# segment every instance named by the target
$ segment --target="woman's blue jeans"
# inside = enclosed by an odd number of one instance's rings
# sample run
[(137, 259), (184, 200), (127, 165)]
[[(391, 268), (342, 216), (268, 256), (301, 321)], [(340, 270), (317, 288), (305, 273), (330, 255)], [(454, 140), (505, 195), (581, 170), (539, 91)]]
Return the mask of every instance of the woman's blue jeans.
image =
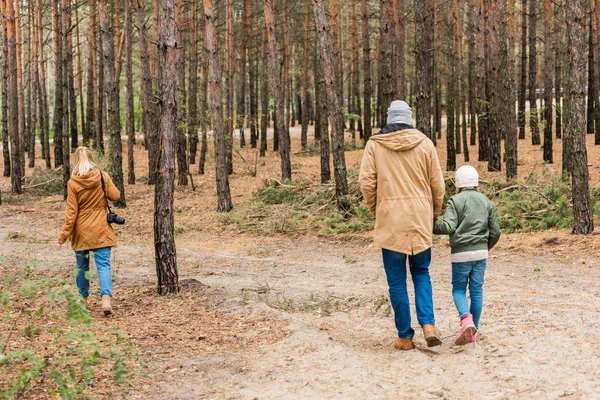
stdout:
[[(92, 250), (99, 276), (100, 296), (107, 295), (112, 296), (112, 282), (110, 261), (111, 247), (103, 248)], [(86, 298), (89, 296), (89, 272), (90, 250), (75, 251), (77, 264), (76, 269), (77, 273), (76, 280), (80, 295)]]
[[(472, 314), (475, 327), (479, 328), (478, 324), (481, 316), (483, 304), (483, 285), (487, 259), (477, 261), (469, 262), (452, 263), (452, 292), (455, 304), (461, 317), (466, 314)], [(466, 290), (468, 284), (471, 302), (470, 306), (467, 297)]]
[(389, 287), (390, 299), (394, 313), (395, 322), (399, 338), (411, 338), (415, 335), (411, 325), (411, 314), (406, 282), (407, 276), (406, 262), (407, 257), (414, 287), (417, 318), (420, 326), (435, 324), (431, 282), (429, 272), (429, 267), (431, 260), (431, 248), (415, 255), (408, 255), (383, 248), (382, 252), (383, 262)]

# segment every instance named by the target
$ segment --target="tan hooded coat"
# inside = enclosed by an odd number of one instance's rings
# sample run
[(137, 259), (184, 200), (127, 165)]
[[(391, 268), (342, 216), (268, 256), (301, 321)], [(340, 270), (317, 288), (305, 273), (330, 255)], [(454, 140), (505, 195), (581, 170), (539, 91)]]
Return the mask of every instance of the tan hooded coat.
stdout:
[(432, 231), (434, 219), (441, 211), (445, 190), (445, 185), (443, 175), (434, 145), (426, 136), (416, 129), (403, 130), (372, 136), (367, 143), (363, 157), (359, 180), (365, 202), (371, 212), (376, 218), (374, 238), (376, 246), (410, 255), (421, 253), (432, 246)]
[[(107, 205), (104, 192), (102, 189), (99, 170), (95, 168), (83, 176), (72, 176), (68, 183), (68, 192), (65, 222), (59, 238), (61, 243), (69, 239), (72, 245), (73, 250), (90, 250), (108, 247), (114, 247), (117, 243), (112, 226), (107, 223)], [(103, 172), (104, 179), (107, 195), (110, 200), (115, 201), (120, 198), (120, 193), (107, 173)]]

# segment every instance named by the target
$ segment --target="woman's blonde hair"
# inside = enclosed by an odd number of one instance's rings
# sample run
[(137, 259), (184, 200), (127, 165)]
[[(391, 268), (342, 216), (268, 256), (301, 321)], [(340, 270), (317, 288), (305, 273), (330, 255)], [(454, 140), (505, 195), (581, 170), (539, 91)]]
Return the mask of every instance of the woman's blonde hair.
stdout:
[(89, 173), (89, 171), (95, 168), (96, 166), (94, 163), (93, 156), (91, 152), (88, 147), (81, 146), (77, 148), (74, 154), (73, 166), (72, 171), (72, 176), (83, 176)]

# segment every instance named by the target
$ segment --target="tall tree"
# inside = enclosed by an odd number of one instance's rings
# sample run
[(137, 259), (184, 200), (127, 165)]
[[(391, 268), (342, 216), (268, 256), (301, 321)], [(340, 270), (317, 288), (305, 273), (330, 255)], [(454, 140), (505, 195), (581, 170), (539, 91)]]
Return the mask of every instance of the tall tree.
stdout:
[(157, 128), (158, 123), (157, 118), (157, 112), (153, 90), (153, 81), (151, 72), (150, 57), (148, 44), (144, 0), (136, 0), (137, 7), (136, 11), (138, 31), (138, 39), (140, 55), (140, 70), (143, 116), (143, 125), (147, 149), (148, 149), (148, 184), (155, 184), (158, 167), (159, 140)]
[(515, 96), (516, 84), (516, 52), (518, 45), (516, 38), (515, 7), (515, 0), (508, 1), (508, 12), (507, 16), (508, 22), (508, 28), (501, 32), (502, 37), (506, 37), (509, 39), (502, 44), (508, 44), (508, 46), (502, 48), (503, 56), (507, 56), (508, 68), (502, 72), (502, 81), (504, 82), (505, 92), (508, 99), (506, 117), (507, 117), (505, 138), (505, 150), (506, 178), (512, 179), (517, 177), (518, 161), (518, 155), (517, 148), (518, 144), (517, 133), (517, 119), (515, 108), (516, 94)]
[(275, 102), (276, 125), (279, 138), (279, 149), (281, 161), (282, 179), (292, 180), (292, 173), (290, 155), (290, 141), (285, 128), (284, 101), (279, 62), (279, 55), (275, 29), (275, 18), (273, 4), (273, 0), (264, 0), (265, 16), (265, 23), (267, 30), (272, 73)]
[(14, 0), (15, 24), (16, 56), (17, 90), (18, 108), (17, 106), (18, 118), (19, 152), (18, 150), (20, 173), (23, 177), (25, 173), (25, 162), (24, 151), (27, 150), (27, 140), (25, 111), (24, 100), (25, 95), (23, 77), (23, 54), (22, 47), (23, 43), (22, 36), (22, 29), (23, 25), (21, 19), (21, 8), (19, 0)]
[[(360, 57), (358, 39), (358, 13), (357, 9), (359, 4), (359, 0), (353, 0), (351, 7), (352, 7), (352, 68), (353, 72), (352, 83), (352, 92), (350, 97), (353, 99), (354, 107), (354, 114), (357, 115), (357, 128), (359, 132), (359, 137), (364, 139), (363, 122), (361, 118), (362, 112), (361, 98), (360, 81), (360, 66), (359, 61)], [(404, 68), (404, 55), (402, 58), (402, 68)]]
[(363, 57), (363, 81), (364, 119), (364, 142), (368, 141), (372, 133), (372, 120), (371, 109), (372, 87), (370, 43), (369, 28), (369, 15), (367, 5), (367, 0), (361, 0), (362, 39)]
[[(104, 56), (102, 52), (98, 52), (97, 71), (98, 71), (97, 75), (98, 79), (97, 88), (96, 115), (95, 114), (96, 127), (95, 129), (96, 133), (96, 149), (100, 154), (104, 155), (105, 151), (104, 140), (104, 131), (107, 124), (106, 108), (105, 87), (104, 60)], [(97, 36), (96, 40), (97, 48), (101, 50), (103, 49), (103, 37), (100, 25), (98, 23), (97, 28)]]
[[(63, 81), (62, 34), (61, 21), (59, 11), (59, 0), (52, 0), (52, 9), (53, 23), (52, 25), (54, 37), (55, 59), (55, 88), (53, 118), (54, 138), (54, 153), (55, 167), (59, 167), (63, 164), (63, 116), (64, 112), (63, 95)], [(67, 136), (64, 140), (68, 140)]]
[(213, 0), (203, 0), (206, 28), (206, 41), (205, 45), (209, 56), (209, 67), (211, 98), (211, 109), (214, 135), (215, 158), (217, 189), (218, 203), (217, 212), (229, 212), (233, 207), (231, 199), (228, 177), (226, 154), (225, 133), (226, 128), (223, 121), (222, 94), (218, 54), (215, 44), (216, 37), (215, 28), (215, 17), (213, 13)]
[[(96, 115), (96, 106), (95, 102), (96, 98), (97, 66), (97, 60), (96, 19), (96, 0), (88, 0), (89, 11), (88, 40), (88, 67), (87, 86), (86, 117), (87, 123), (83, 133), (83, 141), (86, 146), (89, 144), (90, 140), (94, 140), (94, 148), (97, 148), (96, 129), (97, 128), (95, 119)], [(140, 3), (142, 0), (138, 0)]]
[(227, 98), (226, 119), (226, 152), (228, 173), (233, 174), (233, 141), (234, 119), (234, 91), (233, 87), (234, 83), (235, 61), (235, 47), (234, 12), (234, 4), (233, 0), (226, 0), (226, 51), (227, 55), (226, 68), (226, 78)]
[(315, 48), (316, 54), (314, 58), (315, 94), (316, 121), (315, 122), (315, 140), (318, 140), (320, 144), (320, 171), (321, 183), (328, 183), (331, 179), (331, 158), (330, 151), (331, 147), (330, 143), (329, 122), (328, 123), (329, 110), (328, 103), (324, 97), (325, 91), (325, 85), (323, 75), (323, 64), (324, 62), (322, 53), (316, 45)]
[(455, 21), (453, 9), (454, 9), (453, 2), (449, 2), (447, 5), (446, 21), (445, 25), (446, 29), (446, 35), (447, 49), (448, 81), (446, 99), (447, 121), (446, 128), (447, 126), (446, 141), (447, 156), (446, 171), (454, 171), (456, 167), (455, 129), (455, 123), (456, 91), (457, 70), (456, 59), (456, 45), (454, 33), (454, 27)]
[(159, 66), (159, 84), (158, 88), (160, 113), (158, 133), (161, 145), (159, 155), (157, 176), (155, 187), (154, 214), (154, 237), (157, 278), (157, 290), (160, 295), (179, 292), (177, 261), (174, 231), (174, 194), (175, 164), (177, 133), (177, 63), (177, 33), (175, 0), (158, 0), (160, 10), (158, 14), (159, 36), (157, 46), (157, 55)]
[[(425, 4), (428, 2), (415, 0), (415, 61), (416, 75), (417, 79), (415, 83), (416, 98), (417, 104), (417, 128), (431, 139), (433, 137), (431, 127), (431, 97), (432, 88), (430, 87), (431, 81), (431, 68), (432, 64), (430, 47), (433, 42), (433, 32), (434, 26), (431, 11), (432, 11), (431, 4)], [(405, 121), (410, 123), (413, 121)]]
[(65, 96), (65, 107), (68, 107), (68, 118), (67, 122), (69, 127), (68, 132), (70, 133), (71, 143), (70, 149), (75, 150), (78, 145), (78, 132), (77, 107), (75, 94), (74, 73), (72, 30), (72, 23), (71, 0), (63, 0), (63, 24), (64, 36), (63, 41), (64, 63), (66, 91)]
[(239, 79), (240, 85), (238, 92), (237, 117), (237, 125), (240, 137), (240, 147), (245, 147), (246, 143), (244, 128), (245, 128), (246, 108), (247, 71), (248, 58), (251, 29), (251, 4), (250, 0), (244, 0), (243, 7), (243, 42), (240, 51), (241, 54)]
[(529, 91), (530, 115), (530, 126), (532, 137), (532, 145), (540, 145), (540, 135), (538, 121), (537, 94), (537, 47), (537, 9), (536, 4), (537, 0), (530, 0), (529, 21), (529, 77), (528, 81)]
[(476, 41), (481, 44), (477, 48), (477, 99), (476, 99), (478, 130), (478, 161), (488, 161), (489, 157), (488, 113), (487, 88), (486, 69), (487, 65), (486, 50), (485, 28), (486, 18), (484, 11), (484, 0), (478, 0), (476, 16), (478, 22), (476, 34)]
[[(594, 43), (595, 48), (594, 53), (594, 60), (593, 65), (595, 69), (595, 81), (596, 93), (594, 98), (597, 103), (594, 110), (595, 130), (595, 145), (600, 145), (600, 104), (598, 101), (598, 96), (600, 92), (600, 14), (600, 2), (597, 0), (592, 0), (592, 3)], [(559, 31), (555, 30), (554, 34), (555, 38), (559, 35)], [(555, 9), (559, 7), (559, 4), (554, 4)], [(556, 46), (558, 42), (557, 37), (554, 41)]]
[(527, 0), (522, 0), (521, 35), (521, 70), (519, 92), (518, 113), (519, 135), (519, 139), (525, 139), (525, 129), (526, 113), (525, 109), (527, 81), (527, 45)]
[(246, 34), (249, 38), (247, 52), (248, 57), (249, 79), (249, 107), (250, 143), (252, 148), (256, 148), (258, 139), (258, 129), (257, 125), (258, 111), (258, 72), (258, 62), (255, 62), (256, 56), (255, 56), (254, 19), (254, 10), (253, 1), (249, 0), (246, 0), (245, 6), (247, 7), (246, 22)]
[(133, 4), (132, 0), (125, 0), (125, 21), (124, 28), (125, 42), (126, 64), (125, 72), (126, 76), (126, 104), (127, 112), (126, 131), (128, 139), (128, 150), (127, 154), (128, 160), (128, 184), (135, 184), (134, 155), (135, 130), (134, 127), (135, 118), (134, 111), (134, 98), (133, 75), (133, 35), (132, 30), (133, 20), (132, 15)]
[(386, 110), (394, 99), (396, 88), (394, 77), (395, 71), (393, 71), (393, 56), (394, 40), (393, 36), (394, 30), (394, 17), (393, 13), (392, 0), (380, 0), (380, 42), (379, 73), (380, 71), (378, 93), (380, 93), (379, 110), (379, 121), (381, 126), (385, 126), (386, 116)]
[(593, 22), (593, 16), (591, 8), (589, 11), (588, 36), (588, 62), (587, 67), (588, 71), (587, 98), (587, 116), (586, 120), (587, 124), (587, 133), (595, 133), (594, 124), (594, 111), (596, 100), (597, 90), (596, 86), (594, 62), (594, 45)]
[(63, 175), (63, 186), (64, 198), (66, 201), (68, 194), (68, 190), (67, 185), (70, 178), (70, 155), (72, 147), (69, 140), (70, 134), (70, 106), (71, 88), (70, 69), (71, 49), (68, 43), (71, 29), (70, 7), (69, 0), (62, 0), (60, 9), (61, 21), (61, 27), (62, 55), (62, 84), (63, 106), (62, 136), (63, 138), (63, 163), (62, 167)]
[(561, 28), (563, 24), (563, 20), (562, 16), (564, 7), (562, 5), (562, 0), (555, 0), (554, 11), (555, 58), (555, 75), (554, 79), (555, 95), (555, 103), (556, 138), (562, 138), (562, 101), (561, 103), (562, 95), (562, 63), (564, 43), (564, 34)]
[(544, 132), (543, 155), (543, 160), (548, 163), (553, 163), (553, 145), (552, 141), (553, 115), (553, 81), (552, 77), (554, 64), (552, 42), (552, 5), (551, 0), (544, 0), (543, 4), (544, 10), (544, 66), (543, 70), (544, 90)]
[(501, 155), (502, 124), (507, 122), (505, 106), (508, 101), (502, 86), (502, 71), (508, 70), (507, 53), (503, 54), (501, 47), (506, 45), (506, 30), (502, 27), (506, 22), (506, 1), (502, 0), (486, 0), (488, 18), (487, 29), (487, 45), (488, 51), (486, 55), (487, 61), (487, 72), (486, 77), (490, 90), (488, 98), (489, 104), (489, 128), (490, 149), (488, 171), (500, 171), (502, 162)]
[(10, 69), (9, 56), (7, 28), (8, 27), (5, 1), (3, 1), (1, 5), (2, 31), (2, 81), (2, 136), (3, 158), (3, 177), (11, 177), (11, 156), (9, 148), (9, 129), (8, 124), (9, 118), (8, 114), (9, 110), (8, 105), (8, 86)]
[[(398, 99), (406, 99), (405, 66), (405, 26), (404, 22), (405, 14), (405, 0), (392, 0), (394, 24), (394, 43), (395, 47), (394, 52), (394, 67), (396, 78), (396, 82), (395, 97)], [(425, 41), (430, 41), (431, 46), (433, 43), (433, 20), (431, 25), (425, 32), (431, 36), (425, 36)], [(434, 10), (433, 7), (433, 1), (428, 1), (427, 8), (428, 8), (427, 12), (432, 20)], [(429, 78), (431, 79), (431, 65), (429, 66), (430, 74)], [(431, 81), (429, 86), (431, 87)]]
[(176, 61), (178, 65), (175, 70), (177, 74), (177, 101), (178, 105), (177, 110), (177, 148), (176, 152), (178, 185), (188, 185), (188, 168), (187, 141), (186, 137), (187, 131), (186, 126), (187, 122), (186, 109), (185, 71), (186, 61), (185, 51), (187, 42), (187, 21), (185, 21), (184, 0), (176, 0), (175, 21), (178, 28), (177, 33)]
[(476, 107), (476, 92), (477, 86), (475, 81), (476, 79), (475, 63), (477, 51), (476, 47), (478, 44), (475, 40), (475, 20), (476, 4), (477, 0), (469, 0), (465, 5), (468, 23), (467, 34), (468, 58), (468, 100), (470, 124), (470, 145), (475, 147), (476, 143), (477, 126)]
[[(457, 152), (460, 153), (461, 143), (465, 162), (469, 162), (469, 151), (467, 143), (466, 118), (465, 113), (466, 107), (465, 105), (466, 99), (464, 87), (465, 83), (463, 68), (463, 49), (462, 26), (460, 16), (461, 12), (459, 0), (454, 0), (455, 30), (455, 41), (457, 45), (457, 70), (458, 76), (457, 99), (460, 105), (460, 109), (461, 117), (458, 116), (458, 107), (456, 120), (457, 124), (456, 128), (457, 138)], [(432, 39), (429, 48), (433, 48), (433, 31), (430, 35)], [(458, 122), (460, 119), (463, 125), (459, 126)], [(463, 130), (459, 134), (460, 126)], [(433, 27), (433, 17), (431, 24)]]
[(307, 143), (309, 120), (309, 115), (310, 109), (308, 105), (309, 101), (309, 90), (310, 92), (309, 83), (310, 82), (309, 75), (309, 53), (310, 49), (309, 34), (309, 30), (311, 7), (311, 2), (307, 1), (305, 7), (304, 36), (304, 45), (303, 49), (304, 53), (303, 76), (303, 109), (301, 133), (301, 146), (303, 150), (307, 147)]
[(332, 50), (329, 31), (329, 25), (322, 0), (313, 0), (318, 42), (317, 43), (323, 62), (321, 66), (327, 92), (329, 111), (329, 115), (332, 122), (333, 130), (333, 144), (334, 174), (336, 186), (336, 196), (339, 207), (343, 209), (347, 207), (345, 197), (348, 193), (348, 186), (344, 150), (344, 120), (341, 101), (337, 89), (336, 78), (332, 66), (335, 65), (332, 61)]
[(569, 159), (572, 182), (572, 189), (574, 222), (573, 233), (578, 234), (591, 234), (594, 229), (593, 216), (589, 188), (589, 172), (587, 162), (586, 140), (584, 128), (585, 110), (585, 70), (586, 64), (585, 43), (584, 8), (581, 0), (571, 0), (565, 2), (566, 12), (567, 47), (571, 53), (567, 60), (566, 83), (564, 115), (565, 140), (570, 142), (569, 148), (571, 152)]
[(266, 155), (267, 145), (267, 134), (269, 123), (269, 89), (268, 82), (269, 70), (267, 53), (268, 55), (268, 34), (266, 25), (263, 26), (262, 50), (263, 58), (262, 56), (261, 85), (261, 121), (260, 144), (260, 156), (263, 157)]
[(46, 164), (46, 168), (51, 168), (51, 162), (49, 138), (50, 134), (49, 123), (49, 102), (47, 94), (45, 59), (43, 48), (44, 40), (42, 18), (42, 0), (37, 0), (36, 31), (37, 29), (37, 45), (39, 57), (39, 81), (38, 88), (39, 92), (38, 96), (40, 115), (41, 132), (42, 136), (41, 140), (43, 157)]
[(115, 202), (115, 206), (120, 207), (126, 207), (124, 182), (123, 175), (120, 110), (120, 104), (117, 75), (116, 70), (114, 44), (114, 32), (112, 24), (110, 22), (110, 13), (108, 9), (108, 0), (99, 0), (99, 17), (102, 35), (103, 71), (105, 86), (107, 104), (108, 132), (111, 142), (109, 172), (117, 188), (120, 192), (120, 199)]
[(198, 34), (199, 30), (198, 23), (198, 5), (195, 1), (190, 4), (190, 15), (189, 19), (190, 27), (189, 34), (190, 42), (189, 47), (190, 51), (189, 58), (189, 89), (188, 112), (188, 126), (189, 148), (189, 164), (195, 164), (198, 140), (198, 51)]

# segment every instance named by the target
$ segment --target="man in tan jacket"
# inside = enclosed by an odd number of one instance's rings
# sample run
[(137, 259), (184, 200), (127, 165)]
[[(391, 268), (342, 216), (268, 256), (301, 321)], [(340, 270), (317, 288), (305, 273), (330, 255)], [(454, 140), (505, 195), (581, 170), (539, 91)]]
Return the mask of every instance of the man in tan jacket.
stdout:
[(414, 348), (413, 338), (414, 332), (411, 326), (410, 306), (406, 283), (406, 259), (408, 259), (415, 292), (415, 299), (418, 322), (422, 326), (427, 345), (431, 347), (441, 344), (440, 334), (435, 325), (431, 280), (429, 274), (431, 255), (433, 220), (441, 211), (445, 190), (443, 175), (433, 142), (412, 126), (412, 109), (403, 101), (392, 101), (388, 114), (387, 125), (367, 142), (363, 157), (359, 179), (365, 203), (376, 218), (374, 237), (375, 244), (382, 248), (383, 262), (387, 277), (398, 336), (394, 344), (397, 349), (408, 350)]

